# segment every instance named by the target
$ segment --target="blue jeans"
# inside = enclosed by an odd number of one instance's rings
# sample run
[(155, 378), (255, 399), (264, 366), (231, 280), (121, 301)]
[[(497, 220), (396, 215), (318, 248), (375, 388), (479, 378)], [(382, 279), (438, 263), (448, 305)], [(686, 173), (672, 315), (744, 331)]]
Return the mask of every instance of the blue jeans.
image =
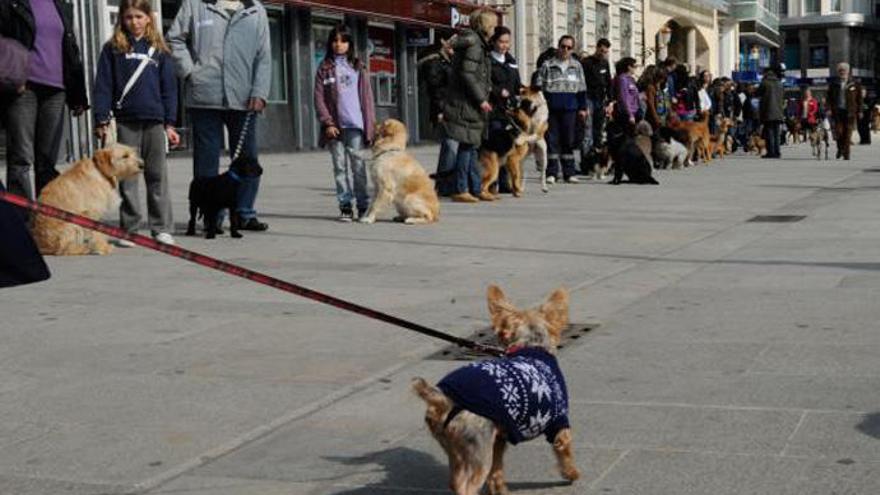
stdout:
[[(193, 177), (210, 177), (218, 175), (220, 155), (223, 142), (223, 127), (228, 128), (230, 143), (230, 156), (234, 153), (247, 112), (234, 110), (190, 108), (193, 138)], [(257, 217), (254, 207), (259, 187), (260, 177), (242, 177), (242, 183), (238, 190), (236, 210), (244, 220)], [(241, 153), (257, 159), (257, 147), (255, 135), (256, 116), (251, 116)]]
[(473, 195), (478, 195), (481, 190), (481, 176), (480, 171), (477, 165), (477, 147), (466, 143), (458, 143), (458, 150), (455, 163), (456, 169), (456, 194), (469, 193)]
[[(363, 130), (354, 128), (343, 128), (339, 137), (329, 141), (327, 145), (331, 153), (336, 190), (336, 196), (340, 209), (352, 208), (352, 200), (356, 198), (358, 212), (364, 212), (369, 208), (368, 183), (366, 168), (364, 161), (357, 153), (363, 146)], [(353, 178), (354, 188), (351, 187)]]
[(440, 150), (435, 178), (435, 187), (439, 196), (449, 196), (456, 193), (456, 158), (458, 151), (459, 143), (453, 139), (443, 137), (440, 141)]

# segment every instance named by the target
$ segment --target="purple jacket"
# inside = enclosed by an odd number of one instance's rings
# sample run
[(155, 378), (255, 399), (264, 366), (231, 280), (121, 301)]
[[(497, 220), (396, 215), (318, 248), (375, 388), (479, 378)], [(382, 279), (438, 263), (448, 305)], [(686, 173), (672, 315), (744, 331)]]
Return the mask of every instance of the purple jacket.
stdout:
[(640, 108), (639, 103), (639, 90), (633, 78), (628, 74), (620, 74), (615, 79), (614, 83), (617, 96), (618, 105), (621, 111), (625, 111), (627, 117), (637, 117)]
[[(338, 104), (338, 85), (336, 81), (336, 68), (333, 59), (325, 59), (320, 65), (316, 73), (314, 89), (314, 101), (318, 119), (321, 125), (319, 141), (320, 146), (325, 146), (327, 140), (325, 136), (324, 129), (331, 126), (339, 127)], [(369, 76), (362, 62), (358, 60), (353, 66), (359, 73), (358, 82), (358, 91), (364, 122), (363, 126), (365, 141), (368, 143), (372, 141), (375, 127), (375, 115), (372, 90)]]

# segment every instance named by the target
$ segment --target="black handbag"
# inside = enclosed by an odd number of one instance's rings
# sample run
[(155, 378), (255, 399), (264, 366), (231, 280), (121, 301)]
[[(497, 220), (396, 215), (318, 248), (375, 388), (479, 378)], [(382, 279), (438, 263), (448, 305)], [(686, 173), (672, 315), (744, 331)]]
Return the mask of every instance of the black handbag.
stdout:
[(0, 36), (0, 93), (17, 93), (27, 82), (29, 71), (30, 51), (15, 39)]

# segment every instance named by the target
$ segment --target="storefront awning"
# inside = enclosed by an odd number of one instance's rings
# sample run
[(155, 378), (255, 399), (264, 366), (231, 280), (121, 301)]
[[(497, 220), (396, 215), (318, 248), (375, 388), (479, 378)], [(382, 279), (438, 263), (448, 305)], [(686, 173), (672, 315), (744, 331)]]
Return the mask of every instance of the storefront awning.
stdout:
[[(488, 8), (465, 0), (308, 0), (267, 0), (267, 3), (291, 5), (310, 8), (317, 8), (360, 16), (376, 17), (393, 21), (402, 22), (406, 24), (439, 28), (451, 28), (461, 24), (460, 20), (478, 8)], [(497, 9), (491, 9), (500, 16), (502, 12)]]

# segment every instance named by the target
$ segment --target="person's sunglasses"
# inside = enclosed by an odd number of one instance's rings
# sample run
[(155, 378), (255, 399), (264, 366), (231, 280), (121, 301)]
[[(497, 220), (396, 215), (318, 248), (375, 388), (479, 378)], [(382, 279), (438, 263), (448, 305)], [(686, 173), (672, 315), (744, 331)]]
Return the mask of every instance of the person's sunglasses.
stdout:
[(574, 48), (573, 45), (560, 45), (560, 49), (568, 50), (572, 50)]

